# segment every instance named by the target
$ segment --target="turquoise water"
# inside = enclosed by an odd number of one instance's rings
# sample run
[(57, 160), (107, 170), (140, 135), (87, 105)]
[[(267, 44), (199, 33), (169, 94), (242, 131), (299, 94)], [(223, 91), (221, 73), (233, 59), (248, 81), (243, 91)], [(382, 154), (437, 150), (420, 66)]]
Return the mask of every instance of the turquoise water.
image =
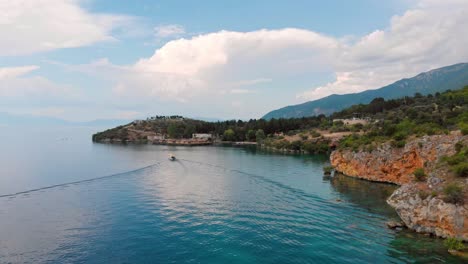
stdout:
[[(96, 128), (75, 128), (23, 129), (5, 128), (3, 137), (5, 141), (0, 152), (1, 163), (0, 172), (0, 203), (0, 263), (335, 263), (463, 263), (447, 254), (440, 241), (407, 231), (396, 232), (385, 227), (385, 222), (396, 217), (395, 212), (385, 204), (385, 199), (396, 187), (391, 185), (372, 183), (340, 175), (333, 177), (323, 177), (322, 168), (327, 161), (326, 156), (306, 156), (274, 155), (247, 148), (209, 147), (183, 147), (115, 145), (92, 144), (88, 136)], [(179, 159), (176, 163), (167, 160), (168, 153), (174, 153)], [(86, 181), (101, 176), (107, 177)]]

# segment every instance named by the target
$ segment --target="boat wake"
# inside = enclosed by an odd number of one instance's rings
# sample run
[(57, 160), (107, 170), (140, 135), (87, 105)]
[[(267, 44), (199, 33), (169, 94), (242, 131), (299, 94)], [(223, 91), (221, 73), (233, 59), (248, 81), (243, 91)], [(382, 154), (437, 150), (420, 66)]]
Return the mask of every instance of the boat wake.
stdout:
[(67, 186), (70, 185), (74, 185), (83, 183), (96, 181), (110, 178), (124, 176), (124, 175), (144, 170), (157, 166), (162, 162), (158, 162), (144, 167), (129, 171), (122, 172), (114, 174), (88, 179), (64, 183), (53, 185), (27, 190), (9, 194), (0, 194), (0, 198), (13, 197), (17, 196), (18, 195), (27, 194), (44, 190), (50, 189)]

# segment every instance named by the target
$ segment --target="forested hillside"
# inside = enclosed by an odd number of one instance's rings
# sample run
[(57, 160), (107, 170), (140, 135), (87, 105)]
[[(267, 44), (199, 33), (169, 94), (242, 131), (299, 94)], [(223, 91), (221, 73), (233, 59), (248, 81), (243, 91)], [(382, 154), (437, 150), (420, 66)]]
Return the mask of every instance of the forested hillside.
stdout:
[(387, 100), (407, 96), (411, 96), (418, 92), (423, 95), (432, 94), (438, 92), (442, 92), (448, 89), (458, 89), (468, 84), (468, 63), (460, 63), (422, 73), (414, 77), (400, 80), (394, 83), (378, 89), (372, 90), (368, 90), (358, 93), (338, 95), (332, 95), (316, 100), (301, 104), (284, 107), (267, 113), (263, 118), (265, 119), (278, 118), (296, 118), (315, 115), (322, 113), (328, 115), (356, 104), (365, 104), (370, 102), (375, 98), (381, 97)]
[[(277, 139), (282, 140), (280, 133), (290, 136), (301, 135), (299, 142), (294, 143), (294, 149), (301, 148), (302, 142), (310, 138), (320, 137), (320, 133), (352, 132), (353, 134), (343, 139), (341, 146), (356, 148), (368, 145), (373, 142), (393, 139), (396, 145), (404, 145), (405, 138), (413, 134), (418, 135), (444, 133), (450, 130), (461, 129), (464, 133), (468, 133), (468, 86), (460, 90), (424, 95), (417, 93), (413, 96), (387, 100), (383, 98), (375, 98), (371, 103), (355, 105), (329, 116), (322, 115), (311, 117), (283, 119), (259, 120), (252, 119), (248, 121), (237, 120), (218, 122), (208, 122), (184, 118), (179, 116), (165, 117), (158, 116), (134, 122), (98, 133), (92, 136), (94, 141), (100, 141), (104, 139), (118, 139), (122, 141), (128, 140), (130, 134), (137, 134), (143, 141), (146, 137), (146, 133), (150, 133), (164, 135), (170, 138), (190, 138), (193, 133), (210, 133), (222, 140), (235, 141), (262, 141), (266, 139), (273, 142)], [(355, 119), (363, 121), (351, 125), (336, 119)], [(281, 148), (288, 148), (289, 142), (283, 142)]]

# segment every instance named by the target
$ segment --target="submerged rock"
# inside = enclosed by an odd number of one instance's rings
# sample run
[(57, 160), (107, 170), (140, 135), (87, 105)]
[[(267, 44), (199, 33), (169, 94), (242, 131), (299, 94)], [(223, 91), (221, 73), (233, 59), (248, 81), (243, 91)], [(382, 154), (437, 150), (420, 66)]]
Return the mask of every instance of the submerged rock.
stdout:
[(388, 228), (393, 229), (395, 229), (405, 227), (405, 224), (403, 222), (399, 221), (388, 221), (386, 224)]
[(454, 250), (448, 250), (448, 252), (452, 255), (460, 257), (466, 259), (468, 259), (468, 251), (464, 250), (466, 251)]

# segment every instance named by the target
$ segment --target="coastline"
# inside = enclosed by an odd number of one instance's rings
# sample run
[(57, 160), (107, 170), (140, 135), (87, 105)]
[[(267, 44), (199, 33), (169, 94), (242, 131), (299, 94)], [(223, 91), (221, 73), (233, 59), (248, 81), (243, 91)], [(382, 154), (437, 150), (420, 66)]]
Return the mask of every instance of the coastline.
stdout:
[[(401, 187), (387, 198), (387, 203), (394, 208), (406, 227), (420, 233), (428, 233), (440, 237), (455, 237), (468, 242), (468, 208), (463, 205), (454, 205), (443, 201), (442, 186), (449, 172), (444, 167), (439, 165), (439, 161), (442, 157), (454, 155), (456, 142), (468, 142), (468, 137), (462, 135), (460, 131), (453, 131), (446, 135), (437, 135), (411, 138), (403, 148), (392, 146), (390, 142), (382, 143), (372, 151), (360, 150), (340, 149), (329, 152), (331, 163), (335, 170), (347, 176), (362, 179), (367, 181), (394, 184)], [(255, 142), (243, 142), (212, 140), (187, 139), (166, 139), (160, 140), (129, 142), (123, 142), (119, 140), (104, 140), (104, 143), (125, 143), (179, 146), (231, 146), (236, 147), (253, 146), (268, 152), (287, 154), (314, 154), (302, 149), (296, 150), (283, 148), (281, 149)], [(427, 182), (414, 184), (413, 170), (424, 167), (428, 174)], [(433, 193), (437, 191), (438, 195), (431, 195), (421, 198), (422, 193)]]
[[(403, 148), (392, 147), (389, 143), (383, 144), (371, 152), (362, 150), (354, 151), (347, 149), (335, 150), (330, 156), (331, 163), (336, 171), (345, 175), (370, 181), (392, 183), (400, 186), (393, 194), (388, 197), (387, 203), (395, 209), (406, 227), (419, 233), (426, 233), (445, 238), (454, 237), (468, 242), (468, 207), (466, 202), (448, 202), (444, 193), (444, 187), (456, 181), (466, 190), (466, 180), (453, 177), (447, 165), (441, 164), (441, 160), (456, 153), (456, 145), (460, 142), (465, 145), (468, 140), (468, 136), (463, 136), (458, 130), (446, 135), (425, 136), (411, 139)], [(427, 174), (427, 178), (423, 181), (416, 180), (413, 174), (415, 170), (423, 167)]]

